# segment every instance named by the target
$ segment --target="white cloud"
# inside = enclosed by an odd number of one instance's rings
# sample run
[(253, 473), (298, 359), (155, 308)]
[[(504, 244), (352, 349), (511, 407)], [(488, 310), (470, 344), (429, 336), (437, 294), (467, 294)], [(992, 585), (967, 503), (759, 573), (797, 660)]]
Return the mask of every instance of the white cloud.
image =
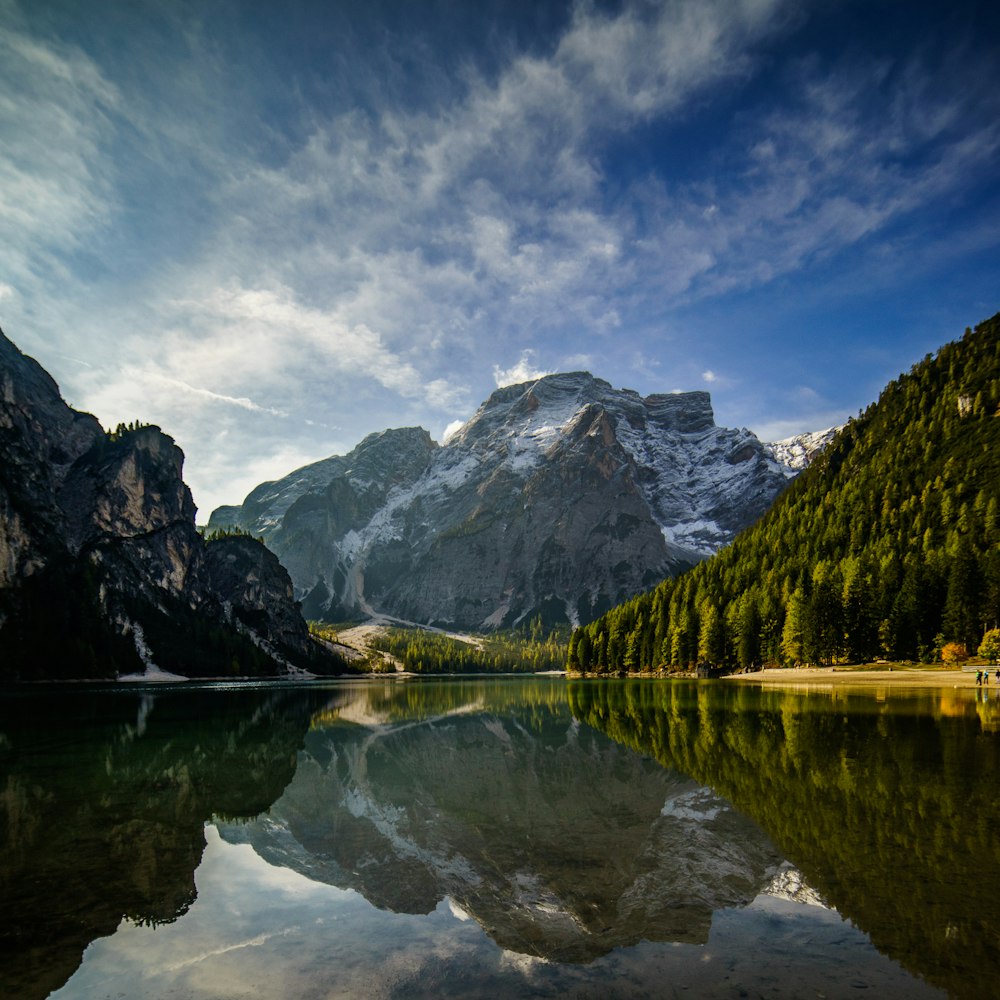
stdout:
[(493, 373), (496, 386), (500, 388), (510, 385), (533, 381), (552, 373), (537, 367), (534, 362), (536, 352), (532, 349), (525, 349), (516, 363), (509, 368), (503, 369), (498, 365), (493, 365)]
[(702, 372), (701, 376), (703, 380), (708, 383), (713, 383), (717, 381), (718, 377), (715, 372), (709, 369)]
[(643, 118), (680, 108), (696, 89), (727, 78), (745, 76), (751, 67), (750, 43), (774, 28), (776, 18), (785, 5), (781, 0), (704, 1), (696, 3), (678, 3), (647, 8), (633, 6), (617, 14), (601, 14), (588, 7), (578, 7), (574, 25), (560, 44), (556, 60), (570, 79), (585, 81), (592, 94), (600, 99), (609, 115), (626, 114)]
[(596, 366), (596, 360), (594, 355), (582, 353), (580, 354), (571, 354), (564, 358), (561, 366), (563, 371), (571, 371), (575, 370), (592, 371)]
[(441, 440), (445, 445), (464, 425), (465, 421), (458, 419), (448, 423), (443, 432)]

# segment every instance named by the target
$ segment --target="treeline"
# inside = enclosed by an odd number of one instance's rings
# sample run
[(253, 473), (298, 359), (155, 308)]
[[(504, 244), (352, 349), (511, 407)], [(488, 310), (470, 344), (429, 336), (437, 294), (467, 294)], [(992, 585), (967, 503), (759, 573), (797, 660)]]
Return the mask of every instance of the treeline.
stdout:
[(473, 673), (530, 673), (564, 669), (568, 650), (566, 636), (555, 632), (545, 635), (539, 619), (525, 631), (497, 634), (484, 638), (480, 647), (436, 633), (406, 629), (392, 629), (371, 641), (372, 648), (388, 653), (400, 660), (407, 671), (424, 674)]
[(1000, 314), (925, 359), (885, 388), (878, 401), (846, 426), (818, 459), (780, 496), (768, 513), (717, 555), (679, 577), (616, 608), (571, 635), (566, 668), (594, 672), (682, 670), (701, 665), (746, 669), (763, 664), (862, 662), (878, 659), (934, 661), (947, 643), (974, 653), (986, 631), (1000, 623)]
[(137, 420), (127, 423), (119, 422), (113, 430), (105, 431), (107, 439), (111, 442), (117, 442), (125, 439), (130, 435), (141, 430), (154, 426), (152, 423)]
[(266, 544), (262, 535), (256, 535), (248, 530), (238, 526), (234, 525), (211, 529), (204, 527), (198, 527), (198, 531), (206, 542), (212, 542), (220, 539), (229, 538), (247, 538), (266, 546)]

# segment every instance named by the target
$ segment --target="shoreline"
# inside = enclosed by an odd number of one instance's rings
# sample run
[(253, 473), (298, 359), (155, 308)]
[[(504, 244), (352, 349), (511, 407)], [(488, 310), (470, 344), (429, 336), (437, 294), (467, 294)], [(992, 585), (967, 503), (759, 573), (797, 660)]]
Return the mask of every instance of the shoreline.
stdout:
[(996, 667), (968, 669), (894, 665), (890, 667), (855, 668), (851, 667), (816, 667), (768, 668), (752, 673), (728, 675), (719, 679), (727, 682), (756, 683), (768, 686), (795, 686), (815, 684), (840, 687), (854, 685), (929, 688), (977, 688), (976, 669), (987, 669), (991, 680), (983, 689), (1000, 691), (1000, 686), (996, 679)]

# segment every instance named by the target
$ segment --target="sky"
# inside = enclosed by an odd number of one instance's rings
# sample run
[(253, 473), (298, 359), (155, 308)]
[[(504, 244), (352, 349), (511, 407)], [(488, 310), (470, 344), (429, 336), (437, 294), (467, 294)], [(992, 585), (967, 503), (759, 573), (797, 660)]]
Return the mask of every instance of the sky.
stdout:
[(709, 390), (719, 425), (750, 428), (766, 441), (841, 423), (876, 399), (886, 382), (1000, 308), (1000, 15), (997, 3), (883, 0), (580, 0), (281, 0), (0, 0), (0, 328), (57, 379), (67, 403), (95, 414), (106, 427), (133, 420), (157, 423), (180, 444), (201, 523), (219, 503), (238, 503), (253, 486), (328, 455), (346, 453), (371, 431), (420, 424), (440, 442), (497, 387), (551, 372), (581, 370), (642, 393)]

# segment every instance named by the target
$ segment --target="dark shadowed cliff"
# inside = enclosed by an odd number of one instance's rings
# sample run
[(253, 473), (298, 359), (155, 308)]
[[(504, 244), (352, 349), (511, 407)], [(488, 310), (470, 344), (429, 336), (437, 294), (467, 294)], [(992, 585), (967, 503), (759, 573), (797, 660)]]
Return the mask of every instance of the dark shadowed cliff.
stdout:
[(0, 333), (0, 679), (107, 677), (154, 668), (194, 676), (282, 674), (301, 669), (329, 672), (343, 666), (310, 639), (285, 570), (260, 542), (244, 537), (223, 537), (206, 543), (195, 527), (195, 505), (182, 477), (183, 453), (157, 426), (135, 426), (107, 434), (94, 417), (69, 408), (50, 376)]

